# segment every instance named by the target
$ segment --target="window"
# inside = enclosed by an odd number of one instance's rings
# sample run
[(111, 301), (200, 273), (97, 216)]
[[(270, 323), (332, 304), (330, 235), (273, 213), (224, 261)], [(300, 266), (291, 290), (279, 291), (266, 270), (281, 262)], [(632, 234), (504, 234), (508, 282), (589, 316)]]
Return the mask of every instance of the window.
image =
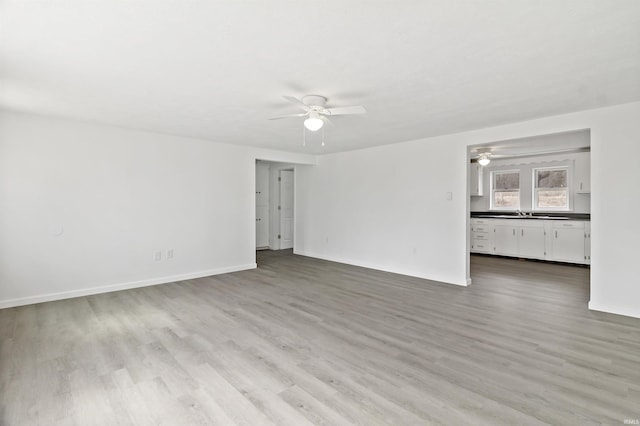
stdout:
[(533, 202), (534, 210), (569, 210), (568, 173), (568, 167), (557, 167), (555, 168), (544, 168), (534, 169), (534, 187)]
[(520, 208), (520, 174), (519, 170), (511, 171), (495, 171), (491, 172), (491, 180), (492, 184), (491, 193), (491, 210), (516, 210)]

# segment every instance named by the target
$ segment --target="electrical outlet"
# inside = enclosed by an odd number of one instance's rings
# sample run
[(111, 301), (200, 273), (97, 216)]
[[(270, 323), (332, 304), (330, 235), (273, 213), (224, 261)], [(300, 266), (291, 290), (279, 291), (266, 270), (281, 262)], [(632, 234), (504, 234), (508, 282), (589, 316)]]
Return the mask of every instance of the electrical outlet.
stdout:
[(173, 249), (169, 249), (167, 252), (167, 259), (172, 259), (174, 256), (174, 251)]
[(154, 261), (161, 261), (162, 259), (162, 252), (160, 251), (156, 251), (154, 254)]

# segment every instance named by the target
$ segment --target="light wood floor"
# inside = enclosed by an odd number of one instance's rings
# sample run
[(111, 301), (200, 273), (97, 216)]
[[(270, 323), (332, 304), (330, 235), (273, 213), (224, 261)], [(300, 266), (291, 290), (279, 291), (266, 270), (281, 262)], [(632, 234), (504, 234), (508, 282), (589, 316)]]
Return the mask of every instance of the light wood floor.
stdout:
[(640, 419), (640, 320), (588, 312), (588, 268), (472, 256), (473, 285), (468, 289), (277, 252), (258, 253), (259, 269), (166, 285), (0, 310), (0, 424), (5, 425), (153, 425), (266, 424), (289, 425), (321, 424), (404, 425), (429, 424), (623, 424), (625, 419)]

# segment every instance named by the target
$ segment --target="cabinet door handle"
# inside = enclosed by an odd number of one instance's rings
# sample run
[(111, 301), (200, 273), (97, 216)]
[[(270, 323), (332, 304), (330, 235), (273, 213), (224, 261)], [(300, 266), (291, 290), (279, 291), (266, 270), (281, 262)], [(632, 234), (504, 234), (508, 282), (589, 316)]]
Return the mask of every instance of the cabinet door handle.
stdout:
[(523, 236), (523, 229), (521, 229), (521, 236)]
[(580, 186), (580, 190), (584, 189), (583, 188), (583, 184), (581, 181)]
[(515, 228), (511, 231), (513, 231), (513, 236), (515, 236)]
[(559, 237), (558, 236), (558, 234), (556, 230), (555, 232), (555, 238)]

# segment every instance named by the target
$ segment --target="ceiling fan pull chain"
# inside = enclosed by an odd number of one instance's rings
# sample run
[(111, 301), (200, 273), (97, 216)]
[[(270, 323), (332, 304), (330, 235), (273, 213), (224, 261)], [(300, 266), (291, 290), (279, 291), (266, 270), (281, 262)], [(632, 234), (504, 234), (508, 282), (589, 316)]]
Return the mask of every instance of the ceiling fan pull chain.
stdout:
[(306, 130), (304, 125), (304, 123), (302, 127), (303, 133), (303, 147), (306, 147)]
[(325, 144), (324, 140), (325, 134), (325, 126), (323, 126), (322, 129), (322, 139), (321, 146), (323, 146), (324, 148)]

